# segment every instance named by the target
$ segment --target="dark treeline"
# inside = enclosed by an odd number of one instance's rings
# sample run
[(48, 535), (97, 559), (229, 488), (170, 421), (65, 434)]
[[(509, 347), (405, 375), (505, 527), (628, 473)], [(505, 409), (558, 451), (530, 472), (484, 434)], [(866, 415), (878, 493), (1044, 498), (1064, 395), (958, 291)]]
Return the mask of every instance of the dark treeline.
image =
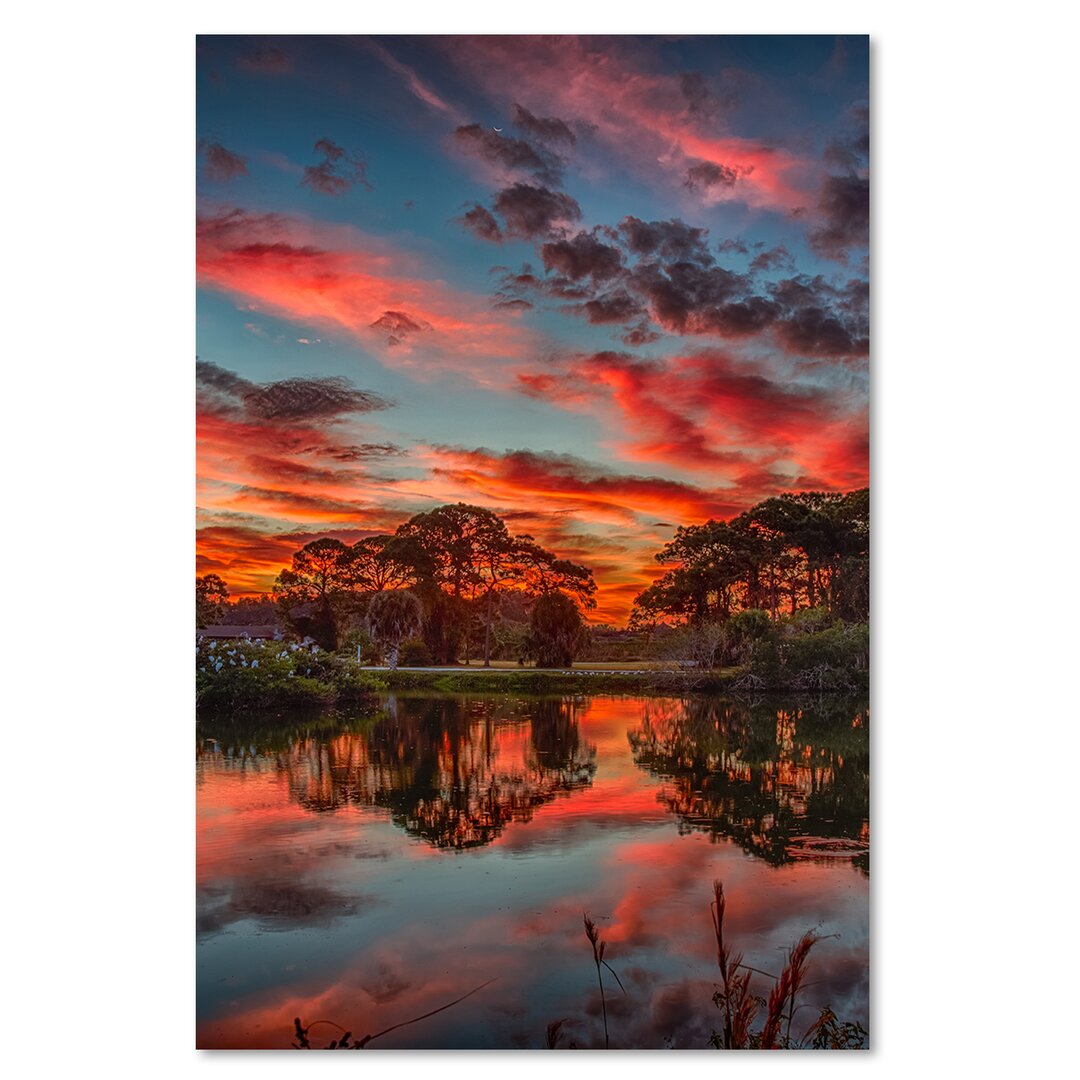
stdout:
[(513, 535), (495, 512), (465, 504), (445, 505), (413, 517), (391, 534), (368, 536), (351, 545), (325, 536), (298, 549), (274, 585), (273, 596), (229, 601), (225, 582), (213, 574), (197, 579), (198, 624), (264, 625), (276, 621), (299, 637), (309, 637), (328, 650), (360, 650), (368, 658), (415, 666), (453, 664), (470, 658), (535, 660), (540, 667), (566, 667), (587, 648), (591, 659), (666, 658), (701, 669), (746, 664), (759, 686), (837, 688), (852, 681), (835, 677), (836, 671), (865, 671), (868, 663), (869, 559), (869, 490), (844, 493), (805, 492), (771, 497), (732, 519), (680, 527), (655, 559), (671, 569), (635, 598), (628, 631), (599, 628), (596, 637), (587, 634), (582, 612), (595, 607), (593, 571), (549, 552), (528, 535)]
[[(564, 639), (569, 655), (558, 662), (569, 662), (584, 625), (579, 609), (594, 607), (595, 582), (589, 569), (559, 558), (526, 535), (512, 535), (503, 520), (487, 509), (455, 503), (415, 516), (391, 534), (371, 536), (349, 545), (330, 537), (310, 542), (294, 554), (291, 567), (280, 572), (273, 594), (286, 624), (329, 649), (337, 649), (348, 631), (364, 625), (374, 597), (382, 593), (408, 590), (420, 601), (417, 619), (404, 612), (397, 641), (393, 625), (380, 620), (378, 634), (395, 654), (399, 638), (419, 634), (433, 663), (454, 663), (476, 646), (486, 663), (491, 659), (495, 623), (503, 603), (527, 604), (540, 633), (532, 651), (539, 652)], [(553, 610), (559, 624), (552, 633), (548, 626)]]
[(869, 608), (869, 490), (863, 489), (843, 494), (808, 492), (772, 497), (727, 522), (711, 520), (703, 524), (678, 528), (674, 538), (656, 557), (659, 563), (677, 565), (635, 599), (632, 623), (641, 627), (663, 622), (725, 622), (741, 610), (765, 610), (773, 620), (806, 608), (821, 608), (845, 622), (865, 622)]

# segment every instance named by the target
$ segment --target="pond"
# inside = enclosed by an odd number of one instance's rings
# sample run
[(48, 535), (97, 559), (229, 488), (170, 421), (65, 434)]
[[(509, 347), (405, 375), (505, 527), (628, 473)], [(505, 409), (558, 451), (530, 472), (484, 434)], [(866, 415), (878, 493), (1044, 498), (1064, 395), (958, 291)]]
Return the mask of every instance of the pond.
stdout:
[[(866, 701), (829, 697), (741, 702), (712, 697), (569, 697), (406, 693), (385, 695), (354, 713), (200, 722), (197, 741), (197, 1043), (202, 1048), (290, 1048), (294, 1018), (334, 1022), (361, 1038), (432, 1012), (482, 986), (450, 1008), (381, 1036), (370, 1048), (543, 1049), (552, 1023), (560, 1047), (604, 1047), (604, 1010), (611, 1048), (704, 1048), (723, 1022), (713, 999), (719, 977), (710, 908), (713, 879), (722, 880), (726, 896), (725, 939), (755, 972), (750, 991), (765, 998), (790, 949), (808, 929), (818, 934), (790, 1030), (798, 1038), (827, 1005), (839, 1018), (869, 1027), (869, 715)], [(587, 913), (604, 941), (603, 999), (583, 919)], [(341, 1033), (332, 1023), (310, 1027), (312, 1046), (325, 1046)]]

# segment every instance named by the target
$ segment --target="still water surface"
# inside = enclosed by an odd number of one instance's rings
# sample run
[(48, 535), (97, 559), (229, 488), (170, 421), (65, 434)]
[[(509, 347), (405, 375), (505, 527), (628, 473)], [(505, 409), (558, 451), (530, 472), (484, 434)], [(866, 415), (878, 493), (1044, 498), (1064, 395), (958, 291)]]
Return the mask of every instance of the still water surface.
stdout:
[[(494, 978), (488, 986), (451, 1009), (382, 1037), (371, 1048), (543, 1048), (549, 1023), (565, 1019), (560, 1045), (604, 1046), (601, 1002), (582, 913), (595, 920), (625, 992), (605, 973), (611, 1047), (702, 1048), (720, 1020), (712, 999), (718, 975), (709, 907), (712, 879), (722, 879), (728, 899), (725, 933), (746, 964), (775, 974), (801, 933), (819, 933), (792, 1034), (801, 1034), (825, 1005), (868, 1028), (869, 739), (867, 702), (834, 699), (743, 704), (717, 699), (386, 694), (372, 707), (349, 714), (200, 725), (197, 745), (198, 871), (198, 1046), (206, 1048), (289, 1048), (294, 1017), (335, 1020), (357, 1038), (431, 1011)], [(328, 1024), (311, 1030), (313, 1045), (325, 1045), (339, 1033)], [(770, 980), (756, 975), (752, 991), (767, 997)]]

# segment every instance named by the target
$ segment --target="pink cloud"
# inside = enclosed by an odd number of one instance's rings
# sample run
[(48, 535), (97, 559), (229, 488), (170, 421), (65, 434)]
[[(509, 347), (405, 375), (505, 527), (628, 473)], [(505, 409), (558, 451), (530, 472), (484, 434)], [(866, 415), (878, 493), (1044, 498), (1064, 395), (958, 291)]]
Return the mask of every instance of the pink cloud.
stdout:
[(722, 120), (702, 116), (692, 109), (677, 75), (648, 72), (648, 63), (630, 55), (629, 46), (607, 39), (602, 50), (591, 48), (585, 39), (571, 36), (518, 38), (493, 36), (447, 39), (446, 46), (455, 60), (495, 96), (505, 97), (507, 87), (512, 87), (515, 98), (526, 106), (551, 112), (568, 121), (580, 120), (618, 155), (648, 174), (667, 173), (667, 184), (685, 188), (688, 169), (703, 162), (725, 171), (731, 183), (698, 186), (693, 195), (707, 204), (737, 198), (753, 206), (788, 211), (807, 203), (807, 192), (800, 175), (809, 164), (785, 149), (741, 138), (723, 129)]
[(491, 359), (521, 358), (537, 347), (537, 340), (512, 311), (492, 312), (486, 299), (455, 290), (443, 281), (422, 276), (416, 259), (378, 240), (341, 226), (330, 227), (292, 216), (249, 213), (235, 208), (202, 216), (197, 225), (197, 273), (200, 286), (226, 292), (245, 302), (248, 308), (333, 330), (343, 330), (375, 355), (420, 377), (451, 371), (464, 374), (480, 385), (490, 386), (505, 381), (502, 366)]

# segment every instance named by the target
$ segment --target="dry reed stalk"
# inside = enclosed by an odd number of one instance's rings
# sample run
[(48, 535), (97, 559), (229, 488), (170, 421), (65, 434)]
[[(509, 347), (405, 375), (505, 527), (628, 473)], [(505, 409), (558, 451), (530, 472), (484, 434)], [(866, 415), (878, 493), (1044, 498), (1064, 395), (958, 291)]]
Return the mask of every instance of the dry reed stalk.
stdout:
[(785, 1016), (785, 1004), (787, 1007), (787, 1038), (790, 1042), (790, 1028), (795, 1006), (795, 998), (805, 976), (805, 962), (811, 948), (819, 939), (817, 935), (807, 931), (790, 952), (786, 963), (769, 997), (766, 1022), (762, 1032), (761, 1049), (776, 1049), (781, 1024)]
[(584, 918), (585, 933), (592, 947), (597, 972), (602, 1004), (603, 1020), (605, 1032), (605, 1049), (609, 1048), (609, 1037), (606, 1010), (606, 1001), (603, 986), (600, 966), (602, 962), (606, 944), (600, 939), (596, 926), (585, 913)]
[(592, 947), (594, 960), (596, 966), (602, 1004), (603, 1019), (605, 1032), (605, 1048), (610, 1048), (606, 1010), (606, 998), (605, 998), (602, 978), (601, 965), (606, 968), (613, 975), (621, 990), (626, 993), (617, 974), (604, 959), (606, 944), (599, 936), (597, 928), (588, 915), (584, 913), (584, 925), (586, 935)]
[(723, 938), (723, 926), (726, 904), (722, 883), (718, 880), (713, 881), (714, 900), (710, 906), (717, 945), (717, 956), (723, 984), (723, 989), (720, 996), (724, 1006), (724, 1023), (723, 1044), (725, 1049), (739, 1049), (747, 1046), (750, 1036), (750, 1026), (757, 1012), (757, 1003), (749, 993), (750, 968), (738, 973), (743, 968), (741, 955), (732, 955)]
[(558, 1043), (563, 1025), (567, 1022), (567, 1018), (562, 1019), (551, 1023), (547, 1026), (547, 1048), (554, 1049), (558, 1047)]

